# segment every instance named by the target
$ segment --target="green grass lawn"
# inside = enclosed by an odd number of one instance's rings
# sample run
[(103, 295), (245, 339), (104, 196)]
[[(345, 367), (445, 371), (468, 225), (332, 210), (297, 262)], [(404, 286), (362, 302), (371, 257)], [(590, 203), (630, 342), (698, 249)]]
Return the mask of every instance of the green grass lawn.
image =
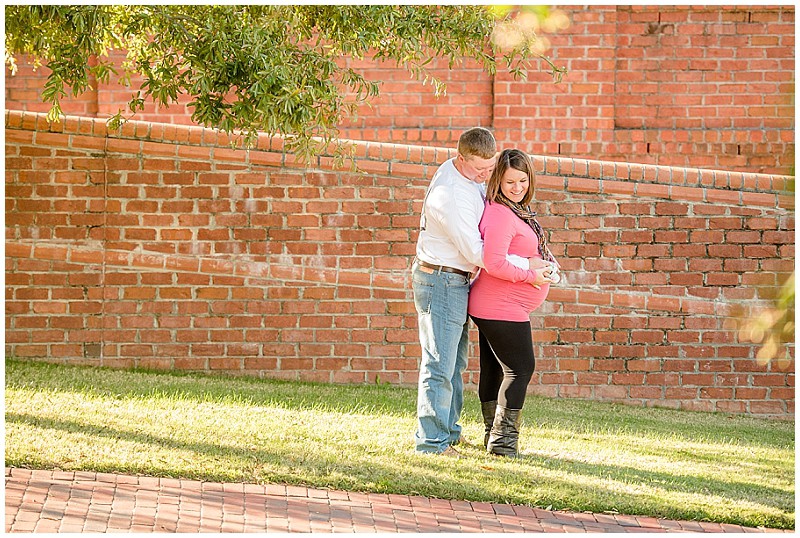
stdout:
[[(794, 423), (743, 417), (532, 397), (526, 402), (520, 440), (521, 459), (515, 461), (487, 455), (477, 444), (459, 447), (466, 457), (460, 460), (416, 454), (413, 449), (416, 390), (385, 385), (348, 386), (85, 368), (6, 360), (6, 465), (31, 468), (117, 472), (229, 482), (282, 483), (314, 487), (520, 504), (566, 510), (621, 513), (794, 529)], [(464, 435), (479, 444), (483, 438), (478, 398), (470, 392), (465, 402)]]

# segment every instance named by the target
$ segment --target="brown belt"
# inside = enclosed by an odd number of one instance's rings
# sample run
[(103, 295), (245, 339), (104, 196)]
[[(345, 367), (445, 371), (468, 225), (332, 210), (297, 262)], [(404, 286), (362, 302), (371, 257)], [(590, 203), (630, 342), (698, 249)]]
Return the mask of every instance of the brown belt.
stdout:
[(419, 265), (426, 268), (438, 271), (458, 274), (470, 278), (471, 274), (470, 272), (450, 267), (440, 265), (436, 265), (417, 259), (416, 262)]

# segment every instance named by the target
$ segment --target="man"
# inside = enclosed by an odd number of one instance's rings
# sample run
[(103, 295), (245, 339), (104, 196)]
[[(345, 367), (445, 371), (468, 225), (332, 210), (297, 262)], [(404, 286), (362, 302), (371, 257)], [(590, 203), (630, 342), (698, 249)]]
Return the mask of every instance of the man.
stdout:
[[(458, 422), (463, 405), (463, 373), (467, 365), (468, 341), (468, 325), (467, 310), (470, 279), (478, 267), (482, 267), (483, 244), (478, 227), (484, 208), (484, 183), (490, 176), (496, 164), (496, 142), (491, 132), (484, 128), (477, 127), (465, 131), (459, 139), (457, 156), (441, 165), (435, 174), (423, 202), (415, 261), (412, 268), (414, 299), (418, 317), (422, 356), (418, 386), (418, 424), (415, 439), (417, 452), (459, 456), (451, 445), (459, 443), (461, 428)], [(509, 255), (510, 262), (524, 269), (529, 269), (529, 260)]]

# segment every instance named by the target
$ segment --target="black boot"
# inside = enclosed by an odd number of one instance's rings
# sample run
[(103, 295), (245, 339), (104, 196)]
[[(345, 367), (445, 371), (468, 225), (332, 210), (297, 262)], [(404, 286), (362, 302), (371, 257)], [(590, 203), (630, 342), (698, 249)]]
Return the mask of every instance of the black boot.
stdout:
[(488, 443), (490, 432), (493, 424), (497, 406), (497, 400), (492, 400), (494, 401), (481, 402), (481, 407), (485, 428), (485, 434), (483, 446), (486, 448)]
[(521, 409), (508, 409), (501, 406), (497, 406), (495, 417), (490, 433), (487, 445), (487, 451), (493, 454), (504, 456), (514, 457), (518, 457), (518, 448), (519, 428), (521, 416)]

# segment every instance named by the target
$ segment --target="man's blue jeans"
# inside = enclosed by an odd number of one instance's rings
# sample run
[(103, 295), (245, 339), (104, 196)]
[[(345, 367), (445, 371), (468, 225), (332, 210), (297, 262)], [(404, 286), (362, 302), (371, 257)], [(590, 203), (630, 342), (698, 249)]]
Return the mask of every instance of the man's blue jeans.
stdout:
[(460, 438), (461, 426), (457, 424), (463, 407), (463, 382), (462, 375), (467, 365), (468, 341), (468, 328), (467, 313), (469, 286), (469, 279), (462, 275), (437, 271), (432, 274), (421, 271), (415, 264), (412, 275), (415, 306), (417, 311), (422, 355), (418, 386), (416, 450), (422, 452), (441, 452)]

